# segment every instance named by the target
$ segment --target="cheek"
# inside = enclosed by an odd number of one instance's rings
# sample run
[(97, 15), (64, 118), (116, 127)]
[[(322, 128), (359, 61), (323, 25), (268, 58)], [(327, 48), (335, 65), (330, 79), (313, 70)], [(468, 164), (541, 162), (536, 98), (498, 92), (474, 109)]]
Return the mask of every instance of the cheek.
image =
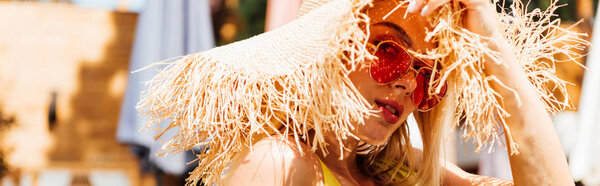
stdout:
[(371, 78), (369, 74), (368, 68), (363, 68), (361, 69), (353, 72), (349, 74), (349, 77), (351, 81), (355, 87), (361, 94), (362, 96), (368, 100), (372, 97), (370, 89), (371, 90), (376, 89), (377, 85)]
[(393, 125), (388, 124), (381, 118), (375, 116), (371, 117), (365, 119), (364, 124), (360, 124), (354, 123), (355, 129), (354, 133), (360, 140), (365, 142), (371, 145), (379, 145), (385, 143), (393, 133), (396, 130), (402, 125), (403, 125), (409, 115), (415, 111), (415, 107), (410, 103), (411, 99), (407, 96), (406, 96), (403, 104), (405, 111), (401, 118), (399, 122)]
[(403, 104), (405, 112), (404, 113), (403, 118), (407, 118), (409, 114), (414, 112), (415, 110), (416, 112), (416, 107), (414, 103), (412, 98), (412, 94), (410, 95), (409, 95), (404, 98), (404, 104), (405, 102), (404, 106)]

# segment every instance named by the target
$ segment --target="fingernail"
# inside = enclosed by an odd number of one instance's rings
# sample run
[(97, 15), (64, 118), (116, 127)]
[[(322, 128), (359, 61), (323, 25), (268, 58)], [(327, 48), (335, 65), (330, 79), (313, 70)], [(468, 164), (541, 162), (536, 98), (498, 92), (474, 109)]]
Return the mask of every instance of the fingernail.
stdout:
[(415, 8), (415, 2), (416, 1), (412, 0), (409, 2), (409, 5), (407, 9), (407, 10), (409, 13), (413, 13)]
[(422, 8), (424, 9), (422, 9), (420, 14), (422, 15), (420, 16), (424, 16), (427, 11), (428, 7), (428, 5), (427, 5)]

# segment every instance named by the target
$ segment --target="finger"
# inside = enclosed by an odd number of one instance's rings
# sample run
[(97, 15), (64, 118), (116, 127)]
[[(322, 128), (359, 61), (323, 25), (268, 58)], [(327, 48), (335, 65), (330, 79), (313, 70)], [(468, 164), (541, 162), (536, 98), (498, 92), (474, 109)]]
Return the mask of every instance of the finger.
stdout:
[(451, 0), (431, 0), (422, 8), (421, 13), (422, 16), (428, 16), (432, 14), (434, 12), (440, 7), (445, 4), (449, 2)]
[(485, 0), (460, 0), (460, 2), (462, 2), (467, 8), (479, 6), (484, 5), (491, 5), (491, 3), (489, 1)]
[(420, 11), (421, 9), (425, 4), (425, 0), (410, 0), (409, 5), (407, 9), (408, 12), (411, 13), (416, 13)]

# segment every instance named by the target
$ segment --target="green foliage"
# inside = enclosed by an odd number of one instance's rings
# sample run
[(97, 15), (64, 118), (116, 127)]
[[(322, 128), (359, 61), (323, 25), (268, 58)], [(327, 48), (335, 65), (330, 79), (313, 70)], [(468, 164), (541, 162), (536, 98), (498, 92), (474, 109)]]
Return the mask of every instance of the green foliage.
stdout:
[[(580, 20), (577, 16), (577, 4), (579, 0), (558, 0), (557, 5), (561, 6), (554, 12), (562, 21), (567, 22), (576, 22)], [(527, 11), (532, 11), (537, 8), (544, 10), (550, 6), (551, 0), (530, 0), (528, 4), (528, 0), (523, 0), (523, 2), (527, 4)], [(597, 7), (598, 0), (593, 0), (593, 7), (589, 7), (594, 10), (594, 15)], [(513, 0), (506, 0), (504, 8), (509, 8), (509, 5), (512, 4)], [(588, 20), (584, 20), (587, 22)]]
[[(563, 7), (558, 8), (555, 13), (556, 14), (557, 14), (562, 21), (575, 22), (577, 21), (576, 8), (576, 0), (558, 0), (558, 5)], [(547, 9), (550, 5), (550, 1), (548, 0), (536, 0), (534, 2), (536, 6), (535, 8), (539, 8), (543, 10)], [(535, 7), (528, 7), (530, 11)]]
[(245, 29), (240, 31), (236, 36), (236, 40), (240, 40), (248, 38), (259, 34), (264, 32), (266, 13), (267, 0), (240, 0), (239, 4), (239, 8), (238, 12), (241, 20), (243, 21), (243, 25)]

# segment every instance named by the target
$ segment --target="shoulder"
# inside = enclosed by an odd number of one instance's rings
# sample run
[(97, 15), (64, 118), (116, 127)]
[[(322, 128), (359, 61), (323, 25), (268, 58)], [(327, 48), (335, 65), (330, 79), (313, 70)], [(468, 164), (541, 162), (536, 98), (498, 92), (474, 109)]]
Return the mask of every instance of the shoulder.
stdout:
[(299, 150), (293, 138), (269, 137), (261, 140), (252, 146), (247, 152), (242, 154), (237, 161), (237, 165), (233, 165), (229, 176), (229, 184), (232, 185), (318, 185), (323, 181), (321, 166), (317, 156), (302, 142)]

